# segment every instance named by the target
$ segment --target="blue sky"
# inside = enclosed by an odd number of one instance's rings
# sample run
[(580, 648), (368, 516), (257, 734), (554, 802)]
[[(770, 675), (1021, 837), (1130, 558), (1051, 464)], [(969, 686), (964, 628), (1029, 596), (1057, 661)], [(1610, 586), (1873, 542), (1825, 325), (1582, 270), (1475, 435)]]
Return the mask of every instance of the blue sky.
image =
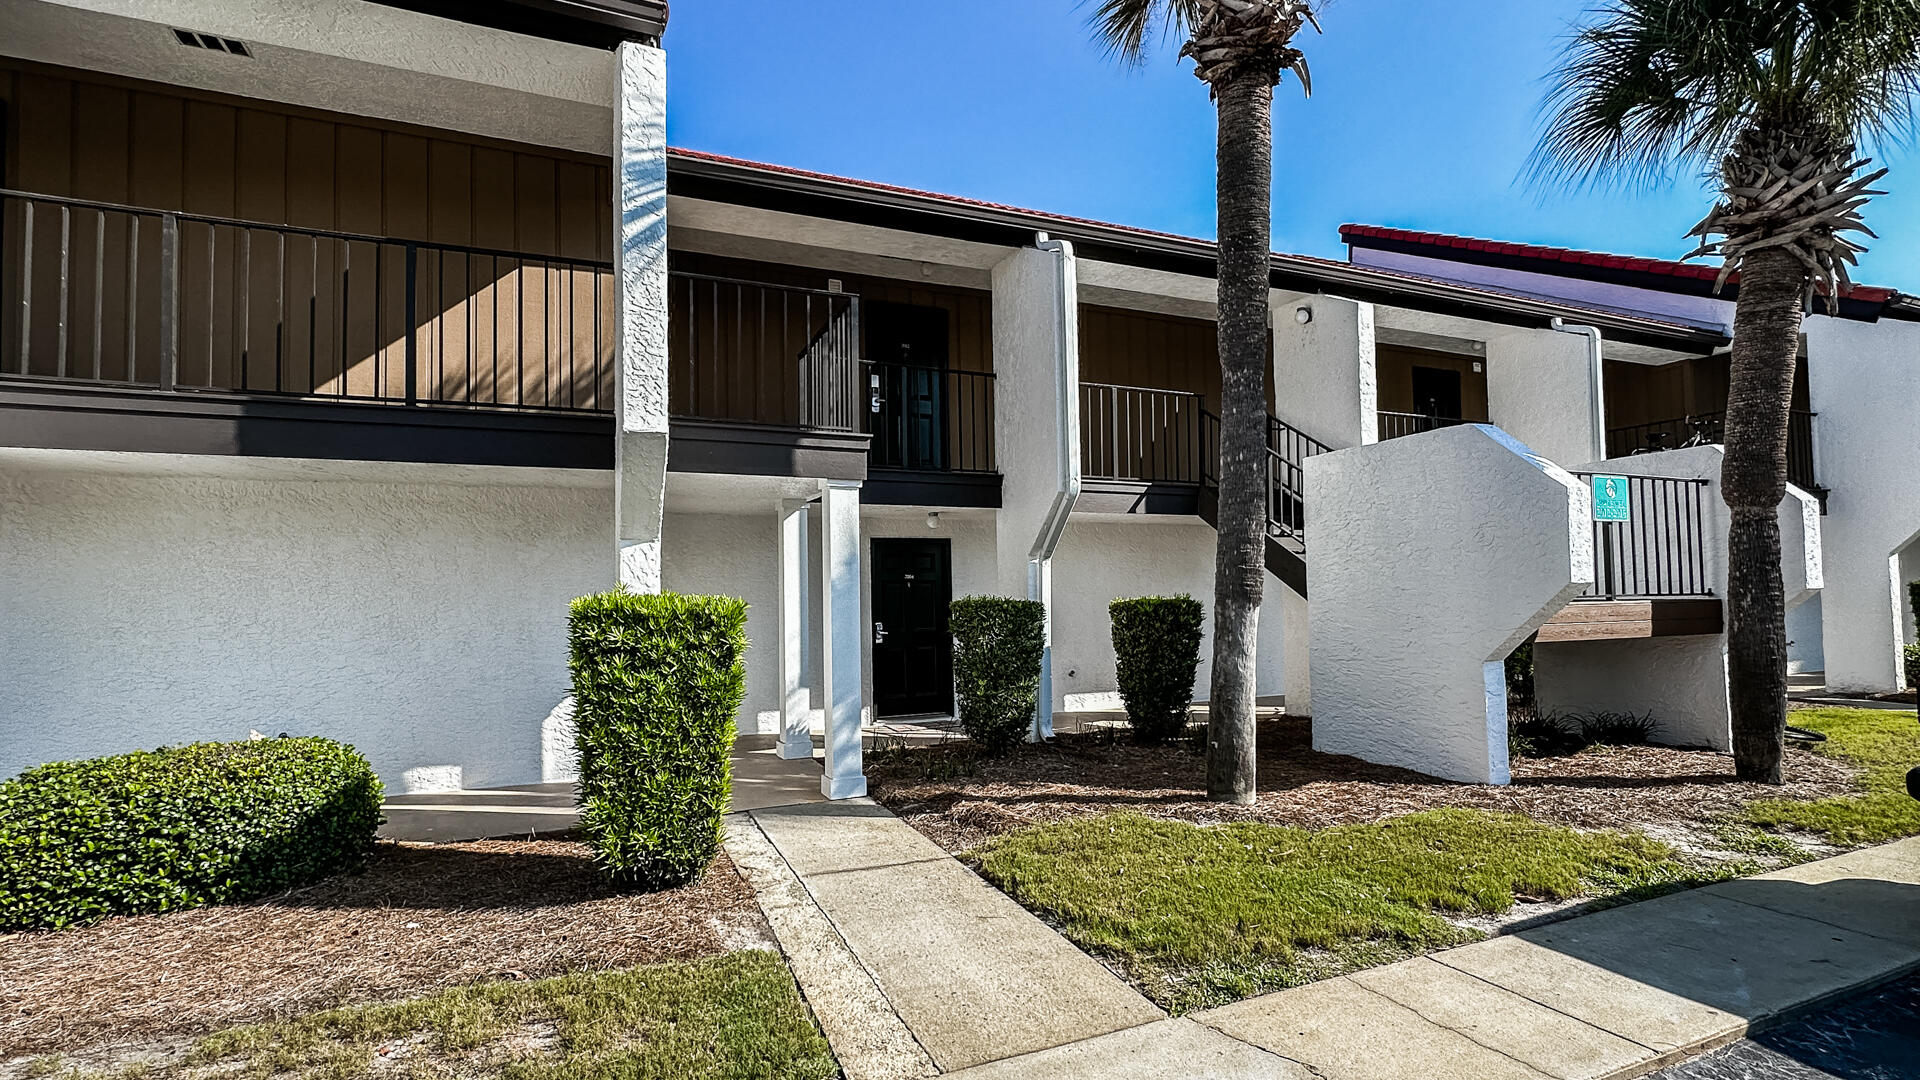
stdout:
[[(673, 145), (1195, 236), (1213, 236), (1213, 112), (1204, 88), (1168, 40), (1145, 68), (1126, 68), (1091, 41), (1081, 0), (678, 0), (669, 29), (669, 136)], [(1324, 7), (1325, 36), (1305, 40), (1317, 92), (1307, 101), (1291, 77), (1276, 93), (1274, 246), (1280, 250), (1344, 259), (1337, 226), (1352, 221), (1660, 257), (1678, 257), (1688, 249), (1681, 236), (1711, 205), (1695, 174), (1647, 190), (1532, 188), (1519, 175), (1534, 141), (1542, 83), (1583, 0), (1333, 0)], [(1869, 221), (1880, 234), (1856, 279), (1920, 292), (1920, 201), (1904, 195), (1920, 183), (1920, 154), (1896, 147), (1886, 196), (1868, 207)]]

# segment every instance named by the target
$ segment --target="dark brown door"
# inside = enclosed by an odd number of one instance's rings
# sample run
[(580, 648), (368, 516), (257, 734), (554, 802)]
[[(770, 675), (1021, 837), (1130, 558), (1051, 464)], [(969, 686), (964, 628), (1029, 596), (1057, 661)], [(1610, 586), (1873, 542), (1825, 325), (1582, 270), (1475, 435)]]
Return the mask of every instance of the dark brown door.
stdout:
[(1462, 376), (1459, 371), (1415, 365), (1410, 370), (1415, 413), (1441, 420), (1458, 421), (1463, 418)]
[(876, 715), (949, 714), (952, 709), (952, 654), (947, 615), (951, 599), (950, 540), (930, 539), (875, 539), (873, 543), (873, 660)]
[(936, 307), (869, 301), (863, 305), (871, 396), (877, 406), (871, 418), (871, 461), (877, 467), (943, 471), (947, 468), (945, 395), (948, 360), (948, 312)]

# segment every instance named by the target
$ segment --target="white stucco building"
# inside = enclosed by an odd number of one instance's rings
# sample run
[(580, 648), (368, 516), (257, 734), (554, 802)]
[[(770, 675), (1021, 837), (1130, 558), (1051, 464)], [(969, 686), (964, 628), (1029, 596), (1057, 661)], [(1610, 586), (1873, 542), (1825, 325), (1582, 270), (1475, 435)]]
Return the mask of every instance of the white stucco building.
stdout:
[[(1041, 716), (1117, 702), (1106, 603), (1122, 595), (1212, 592), (1212, 443), (1218, 394), (1211, 243), (666, 147), (664, 4), (477, 2), (456, 22), (433, 0), (154, 4), (147, 0), (0, 0), (0, 113), (6, 124), (0, 250), (0, 775), (56, 759), (259, 731), (331, 735), (358, 745), (396, 792), (502, 785), (568, 777), (566, 601), (614, 584), (745, 597), (752, 643), (740, 730), (775, 735), (787, 755), (822, 754), (822, 789), (835, 798), (863, 793), (859, 733), (877, 717), (947, 716), (953, 708), (946, 602), (969, 593), (1032, 596), (1049, 604), (1051, 642)], [(1358, 246), (1352, 264), (1274, 255), (1269, 577), (1260, 626), (1259, 690), (1304, 713), (1327, 701), (1329, 748), (1481, 781), (1502, 779), (1504, 705), (1487, 698), (1486, 666), (1532, 632), (1574, 639), (1718, 634), (1718, 604), (1706, 578), (1600, 582), (1578, 552), (1605, 538), (1563, 466), (1607, 457), (1627, 392), (1611, 392), (1620, 367), (1691, 370), (1726, 346), (1725, 303), (1643, 287), (1629, 298), (1488, 279), (1444, 256), (1402, 265)], [(1835, 683), (1885, 685), (1899, 632), (1888, 583), (1914, 571), (1913, 455), (1877, 439), (1913, 392), (1912, 305), (1890, 293), (1807, 332), (1828, 560), (1820, 642)], [(1550, 568), (1459, 635), (1444, 672), (1473, 745), (1407, 756), (1379, 715), (1431, 683), (1414, 667), (1398, 691), (1373, 680), (1391, 645), (1414, 656), (1404, 606), (1428, 603), (1418, 578), (1466, 552), (1487, 589), (1506, 559)], [(1399, 456), (1442, 470), (1462, 520), (1406, 519)], [(1545, 493), (1566, 502), (1548, 537), (1490, 527)], [(1392, 558), (1383, 512), (1420, 557)], [(1365, 639), (1373, 660), (1314, 644)]]

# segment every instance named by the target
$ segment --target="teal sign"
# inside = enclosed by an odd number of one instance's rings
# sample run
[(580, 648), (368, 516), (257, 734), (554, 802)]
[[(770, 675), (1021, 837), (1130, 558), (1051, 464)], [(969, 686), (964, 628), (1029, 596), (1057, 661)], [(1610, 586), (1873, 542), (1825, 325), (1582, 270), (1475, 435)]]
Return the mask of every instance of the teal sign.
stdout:
[(1598, 521), (1626, 522), (1631, 520), (1631, 503), (1627, 477), (1594, 475), (1592, 479), (1592, 490), (1593, 520)]

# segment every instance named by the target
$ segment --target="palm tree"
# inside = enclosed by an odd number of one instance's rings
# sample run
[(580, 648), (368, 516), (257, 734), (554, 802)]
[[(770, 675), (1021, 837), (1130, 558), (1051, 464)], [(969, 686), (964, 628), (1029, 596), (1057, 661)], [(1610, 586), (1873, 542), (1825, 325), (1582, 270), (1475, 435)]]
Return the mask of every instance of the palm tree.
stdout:
[(1308, 65), (1291, 42), (1306, 23), (1319, 28), (1308, 0), (1101, 0), (1093, 19), (1097, 35), (1129, 62), (1142, 62), (1156, 28), (1188, 36), (1179, 54), (1192, 59), (1217, 108), (1217, 329), (1222, 377), (1213, 659), (1209, 705), (1208, 794), (1212, 800), (1251, 804), (1255, 795), (1256, 627), (1263, 590), (1266, 517), (1266, 374), (1271, 254), (1272, 90), (1290, 69), (1310, 92)]
[(1546, 127), (1534, 159), (1535, 173), (1584, 181), (1605, 174), (1652, 179), (1678, 163), (1699, 166), (1717, 181), (1720, 202), (1688, 235), (1701, 241), (1690, 257), (1718, 255), (1724, 260), (1715, 291), (1738, 274), (1721, 492), (1731, 512), (1727, 597), (1728, 666), (1736, 772), (1744, 779), (1779, 784), (1786, 697), (1784, 606), (1777, 507), (1784, 495), (1789, 411), (1803, 315), (1820, 296), (1830, 308), (1851, 289), (1848, 268), (1865, 248), (1848, 233), (1872, 235), (1859, 214), (1885, 169), (1860, 174), (1870, 161), (1855, 152), (1860, 141), (1911, 131), (1913, 97), (1920, 84), (1920, 0), (1612, 0), (1575, 31), (1546, 98)]

